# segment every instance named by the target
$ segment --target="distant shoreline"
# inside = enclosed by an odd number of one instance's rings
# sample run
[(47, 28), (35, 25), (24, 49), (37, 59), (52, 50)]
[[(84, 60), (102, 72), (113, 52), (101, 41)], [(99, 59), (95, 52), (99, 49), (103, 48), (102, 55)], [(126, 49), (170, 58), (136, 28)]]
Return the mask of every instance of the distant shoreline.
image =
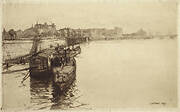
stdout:
[(2, 43), (5, 44), (13, 44), (26, 43), (32, 43), (34, 41), (30, 40), (3, 40)]
[[(95, 41), (108, 40), (106, 41), (111, 40), (146, 40), (157, 39), (161, 40), (166, 39), (177, 39), (175, 38), (166, 38), (168, 37), (164, 38), (166, 37), (160, 38), (162, 37), (148, 38), (133, 38), (127, 37), (129, 38), (99, 38), (88, 40), (91, 41)], [(32, 43), (33, 41), (33, 39), (32, 38), (24, 39), (25, 38), (21, 39), (9, 40), (2, 40), (2, 43), (5, 44), (11, 44), (26, 43)], [(41, 40), (61, 40), (63, 39), (53, 38), (45, 38), (43, 39)]]
[[(32, 43), (33, 41), (32, 37), (31, 39), (29, 38), (27, 39), (22, 39), (8, 40), (2, 40), (2, 43), (5, 44), (11, 44), (24, 43)], [(51, 38), (46, 38), (44, 39), (41, 40), (61, 40), (63, 39)]]

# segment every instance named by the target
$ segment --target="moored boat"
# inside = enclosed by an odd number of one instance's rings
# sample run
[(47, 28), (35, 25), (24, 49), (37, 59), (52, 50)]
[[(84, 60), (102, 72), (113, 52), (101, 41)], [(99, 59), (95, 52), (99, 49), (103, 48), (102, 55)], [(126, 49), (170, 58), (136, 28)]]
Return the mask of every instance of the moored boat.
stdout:
[(32, 48), (30, 53), (34, 55), (30, 58), (29, 66), (30, 66), (29, 72), (30, 70), (30, 76), (34, 78), (41, 78), (39, 79), (45, 78), (49, 78), (51, 77), (55, 86), (57, 87), (60, 92), (65, 91), (72, 84), (76, 77), (76, 61), (74, 57), (81, 53), (81, 49), (79, 45), (75, 46), (75, 42), (74, 45), (71, 41), (71, 44), (67, 43), (67, 45), (61, 45), (61, 47), (58, 43), (57, 46), (52, 46), (49, 48), (42, 50), (38, 51), (39, 41), (40, 40), (34, 41)]
[(52, 76), (51, 67), (49, 63), (50, 59), (49, 61), (50, 54), (54, 54), (52, 53), (56, 51), (53, 50), (51, 49), (46, 49), (46, 50), (37, 54), (36, 54), (30, 58), (30, 63), (29, 61), (30, 70), (29, 68), (30, 75), (31, 77), (42, 78), (46, 78), (50, 76), (51, 74)]
[(76, 60), (73, 58), (71, 58), (69, 62), (65, 65), (61, 67), (60, 66), (58, 67), (53, 67), (53, 70), (52, 71), (54, 75), (53, 80), (55, 86), (59, 88), (60, 92), (63, 91), (64, 91), (72, 84), (76, 77)]
[[(39, 52), (33, 56), (32, 57), (30, 60), (29, 64), (30, 68), (29, 70), (30, 72), (30, 76), (33, 77), (45, 78), (50, 76), (54, 75), (53, 69), (55, 68), (59, 68), (64, 67), (62, 68), (67, 68), (66, 66), (71, 64), (69, 63), (75, 63), (75, 61), (74, 57), (78, 54), (80, 53), (80, 47), (77, 47), (73, 49), (65, 48), (61, 48), (53, 49), (55, 48), (50, 49), (46, 49), (40, 52)], [(70, 70), (69, 68), (68, 70)]]

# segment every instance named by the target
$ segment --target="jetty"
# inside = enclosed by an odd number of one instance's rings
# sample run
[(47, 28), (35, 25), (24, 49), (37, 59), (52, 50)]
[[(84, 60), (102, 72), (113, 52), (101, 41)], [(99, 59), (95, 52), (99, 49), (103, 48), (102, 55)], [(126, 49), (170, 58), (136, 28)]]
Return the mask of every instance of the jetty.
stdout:
[[(38, 47), (41, 42), (40, 38), (36, 37), (33, 40), (33, 44), (31, 49), (29, 53), (29, 54), (24, 55), (15, 57), (13, 58), (8, 59), (4, 60), (2, 66), (3, 64), (3, 69), (7, 69), (8, 67), (13, 66), (17, 64), (24, 64), (29, 63), (30, 59), (31, 58), (35, 55), (40, 54), (38, 53), (50, 54), (49, 50), (48, 49), (38, 50)], [(66, 40), (68, 44), (68, 46), (69, 46), (81, 43), (86, 42), (86, 39), (84, 38), (66, 38)], [(71, 57), (75, 57), (77, 54), (75, 52), (71, 52)], [(51, 51), (53, 52), (52, 48)], [(77, 50), (77, 48), (74, 49)]]

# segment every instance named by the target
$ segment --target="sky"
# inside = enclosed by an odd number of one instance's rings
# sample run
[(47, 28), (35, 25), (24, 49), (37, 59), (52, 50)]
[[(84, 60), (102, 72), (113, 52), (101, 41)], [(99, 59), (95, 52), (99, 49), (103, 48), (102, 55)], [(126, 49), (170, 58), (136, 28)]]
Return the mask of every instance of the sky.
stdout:
[(26, 3), (3, 3), (3, 15), (2, 19), (3, 27), (8, 30), (12, 28), (16, 30), (23, 30), (30, 27), (37, 22), (42, 23), (47, 22), (48, 24), (55, 23), (57, 27), (57, 29), (65, 27), (78, 28), (106, 28), (121, 27), (125, 33), (134, 32), (141, 28), (142, 28), (149, 32), (172, 33), (176, 33), (177, 27), (177, 4), (174, 2), (116, 2), (56, 2), (48, 3), (44, 2), (38, 3), (33, 3), (30, 2)]

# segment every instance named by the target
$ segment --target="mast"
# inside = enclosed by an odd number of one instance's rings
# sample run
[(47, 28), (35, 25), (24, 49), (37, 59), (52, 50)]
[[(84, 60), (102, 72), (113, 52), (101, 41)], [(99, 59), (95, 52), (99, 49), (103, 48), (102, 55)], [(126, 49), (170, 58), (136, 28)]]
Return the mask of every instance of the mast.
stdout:
[(40, 40), (40, 38), (35, 37), (33, 40), (33, 44), (31, 50), (30, 49), (30, 54), (34, 54), (37, 53), (38, 48)]

